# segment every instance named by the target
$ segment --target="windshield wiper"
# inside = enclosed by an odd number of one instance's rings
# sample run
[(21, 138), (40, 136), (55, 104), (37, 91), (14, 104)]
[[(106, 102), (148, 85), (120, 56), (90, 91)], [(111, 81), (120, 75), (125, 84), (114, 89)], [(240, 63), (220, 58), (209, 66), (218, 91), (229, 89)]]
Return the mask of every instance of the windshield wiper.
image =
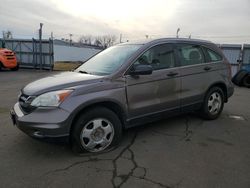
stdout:
[(91, 74), (86, 71), (83, 71), (81, 70), (77, 72), (79, 73), (86, 74)]

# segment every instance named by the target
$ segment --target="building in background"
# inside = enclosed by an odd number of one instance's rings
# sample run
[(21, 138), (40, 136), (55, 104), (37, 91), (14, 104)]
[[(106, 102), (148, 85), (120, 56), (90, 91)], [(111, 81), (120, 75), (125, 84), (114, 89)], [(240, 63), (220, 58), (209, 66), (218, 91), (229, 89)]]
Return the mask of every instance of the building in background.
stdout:
[(94, 55), (98, 53), (102, 50), (104, 50), (102, 48), (98, 46), (85, 44), (79, 43), (70, 43), (66, 41), (56, 39), (53, 43), (54, 51), (54, 62), (63, 61), (65, 62), (70, 61), (68, 62), (76, 61), (80, 61), (84, 62)]
[[(66, 41), (60, 40), (44, 40), (40, 41), (36, 39), (0, 39), (0, 45), (11, 50), (15, 52), (18, 61), (20, 66), (24, 68), (53, 69), (55, 62), (84, 62), (91, 57), (96, 54), (103, 50), (102, 48), (94, 45), (81, 44), (75, 43), (70, 43)], [(39, 49), (41, 44), (41, 50)]]
[[(20, 67), (34, 68), (45, 69), (53, 69), (54, 63), (59, 62), (84, 62), (96, 54), (103, 50), (103, 48), (99, 46), (80, 43), (70, 42), (67, 40), (44, 40), (40, 43), (38, 39), (0, 39), (0, 45), (5, 47), (15, 52), (17, 59), (20, 64)], [(250, 61), (250, 45), (244, 44), (245, 45), (237, 44), (218, 44), (229, 61), (231, 65), (232, 71), (232, 77), (243, 67), (241, 66), (249, 67)], [(40, 51), (40, 46), (38, 45), (42, 45), (42, 51)]]

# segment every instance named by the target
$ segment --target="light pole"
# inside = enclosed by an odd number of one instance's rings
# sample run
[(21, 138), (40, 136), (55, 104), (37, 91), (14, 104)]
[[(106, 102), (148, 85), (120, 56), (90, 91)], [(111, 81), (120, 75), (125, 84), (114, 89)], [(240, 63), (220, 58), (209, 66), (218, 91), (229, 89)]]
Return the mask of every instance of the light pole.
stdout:
[(70, 33), (69, 35), (70, 37), (70, 47), (72, 44), (72, 38), (73, 34)]
[(39, 47), (40, 55), (39, 53), (40, 57), (40, 71), (42, 68), (42, 31), (43, 23), (40, 23), (39, 36)]

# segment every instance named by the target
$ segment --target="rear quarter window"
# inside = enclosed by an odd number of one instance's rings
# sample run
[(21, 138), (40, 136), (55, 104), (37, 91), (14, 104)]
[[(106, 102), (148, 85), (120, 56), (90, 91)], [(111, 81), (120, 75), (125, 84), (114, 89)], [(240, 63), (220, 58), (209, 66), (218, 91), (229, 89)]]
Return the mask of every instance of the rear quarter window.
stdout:
[(203, 47), (203, 48), (205, 51), (208, 62), (214, 62), (221, 61), (223, 59), (221, 55), (214, 51), (210, 49)]

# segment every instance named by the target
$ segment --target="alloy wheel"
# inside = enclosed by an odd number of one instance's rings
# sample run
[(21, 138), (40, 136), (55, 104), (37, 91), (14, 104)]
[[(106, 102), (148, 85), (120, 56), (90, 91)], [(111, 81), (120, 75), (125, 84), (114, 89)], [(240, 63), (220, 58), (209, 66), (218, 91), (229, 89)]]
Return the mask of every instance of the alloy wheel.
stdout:
[(221, 93), (215, 92), (213, 92), (210, 96), (208, 100), (208, 110), (210, 114), (214, 115), (219, 113), (222, 105), (222, 98), (220, 94)]
[(91, 152), (99, 152), (103, 150), (108, 147), (111, 143), (113, 139), (114, 135), (114, 129), (112, 123), (107, 120), (108, 119), (98, 118), (100, 119), (95, 119), (88, 122), (83, 128), (80, 135), (81, 143), (83, 147), (87, 150)]

